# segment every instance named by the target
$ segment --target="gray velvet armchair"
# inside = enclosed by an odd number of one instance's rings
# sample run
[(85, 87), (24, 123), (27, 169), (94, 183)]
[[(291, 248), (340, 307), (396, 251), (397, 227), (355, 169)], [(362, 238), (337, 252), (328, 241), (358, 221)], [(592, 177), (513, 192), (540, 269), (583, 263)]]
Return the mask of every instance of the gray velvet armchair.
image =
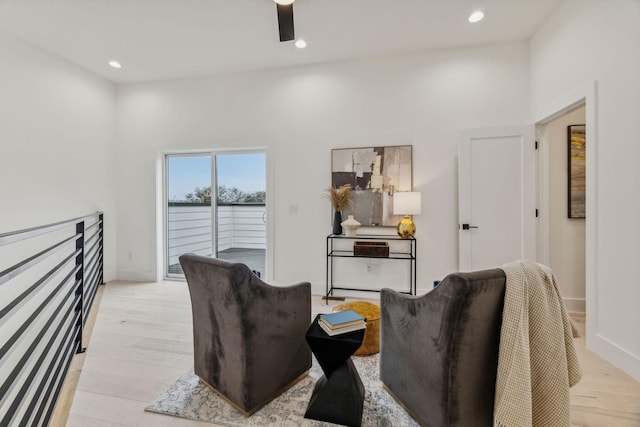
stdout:
[(179, 258), (188, 284), (192, 304), (194, 339), (194, 370), (197, 375), (237, 409), (248, 416), (259, 409), (307, 374), (311, 366), (311, 353), (305, 341), (305, 334), (311, 319), (311, 290), (308, 282), (286, 287), (271, 286), (263, 282), (245, 265), (187, 253)]
[(380, 377), (386, 388), (412, 415), (421, 425), (434, 427), (457, 426), (493, 426), (493, 409), (506, 276), (501, 269), (492, 269), (478, 272), (450, 274), (431, 292), (417, 297), (398, 293), (390, 289), (383, 289), (381, 293), (381, 354)]

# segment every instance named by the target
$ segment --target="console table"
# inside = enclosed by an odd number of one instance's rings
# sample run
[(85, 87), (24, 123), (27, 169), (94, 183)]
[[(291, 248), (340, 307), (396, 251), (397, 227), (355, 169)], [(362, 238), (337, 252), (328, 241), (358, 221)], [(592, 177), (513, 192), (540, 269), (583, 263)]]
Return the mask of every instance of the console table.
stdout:
[[(325, 298), (328, 302), (330, 295), (333, 296), (335, 290), (367, 291), (372, 292), (380, 292), (380, 289), (366, 288), (344, 287), (334, 286), (334, 259), (339, 258), (372, 258), (386, 262), (386, 260), (395, 260), (398, 262), (406, 262), (409, 269), (409, 277), (408, 290), (399, 292), (416, 295), (416, 241), (415, 237), (407, 238), (402, 238), (396, 235), (366, 235), (351, 237), (332, 234), (327, 236), (326, 251), (326, 291)], [(353, 241), (363, 241), (386, 242), (390, 244), (389, 256), (382, 257), (364, 256), (355, 256), (353, 249)], [(339, 242), (351, 241), (351, 248), (337, 247)], [(409, 249), (399, 249), (393, 248), (401, 243), (408, 243)]]

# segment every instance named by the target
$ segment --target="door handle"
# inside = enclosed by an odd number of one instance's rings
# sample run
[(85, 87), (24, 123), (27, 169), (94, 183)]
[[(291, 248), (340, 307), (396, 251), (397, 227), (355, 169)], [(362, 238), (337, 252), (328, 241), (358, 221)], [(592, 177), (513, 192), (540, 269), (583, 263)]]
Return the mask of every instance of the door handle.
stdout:
[(465, 230), (480, 228), (477, 226), (472, 226), (468, 224), (464, 223), (463, 225), (462, 223), (462, 229)]

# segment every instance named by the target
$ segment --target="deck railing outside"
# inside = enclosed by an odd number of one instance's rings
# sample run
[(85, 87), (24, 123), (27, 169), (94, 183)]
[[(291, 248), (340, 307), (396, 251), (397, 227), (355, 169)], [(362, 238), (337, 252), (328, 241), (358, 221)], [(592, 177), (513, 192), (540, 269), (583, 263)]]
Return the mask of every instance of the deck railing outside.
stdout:
[(253, 252), (264, 253), (266, 246), (266, 210), (264, 204), (240, 204), (218, 205), (217, 210), (217, 251), (213, 251), (212, 234), (212, 212), (210, 204), (170, 202), (168, 209), (168, 261), (170, 273), (182, 274), (179, 268), (178, 257), (185, 253), (193, 253), (209, 256), (215, 253), (223, 259), (226, 252), (235, 252), (239, 249), (245, 249)]

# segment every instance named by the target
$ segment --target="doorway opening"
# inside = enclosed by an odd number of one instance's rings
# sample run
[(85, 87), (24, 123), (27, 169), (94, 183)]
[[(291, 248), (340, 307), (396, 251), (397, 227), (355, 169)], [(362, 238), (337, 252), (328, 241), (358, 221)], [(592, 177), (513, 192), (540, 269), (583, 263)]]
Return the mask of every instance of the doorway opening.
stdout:
[[(565, 305), (568, 311), (585, 313), (586, 308), (586, 231), (584, 215), (575, 215), (576, 206), (570, 213), (570, 190), (576, 198), (584, 195), (584, 189), (569, 188), (571, 169), (570, 141), (568, 131), (568, 126), (584, 125), (586, 121), (586, 111), (584, 103), (543, 124), (537, 126), (536, 133), (543, 149), (541, 163), (545, 165), (545, 171), (541, 173), (540, 192), (545, 206), (542, 210), (546, 232), (543, 241), (545, 242), (543, 263), (551, 267), (558, 281)], [(581, 159), (574, 158), (573, 162), (581, 162), (584, 167), (585, 157)], [(583, 213), (585, 205), (583, 203), (581, 209)], [(584, 183), (584, 173), (582, 179)]]
[(165, 243), (165, 278), (185, 278), (178, 260), (181, 254), (191, 253), (244, 263), (262, 277), (266, 275), (266, 157), (264, 152), (220, 152), (169, 154), (165, 156)]

